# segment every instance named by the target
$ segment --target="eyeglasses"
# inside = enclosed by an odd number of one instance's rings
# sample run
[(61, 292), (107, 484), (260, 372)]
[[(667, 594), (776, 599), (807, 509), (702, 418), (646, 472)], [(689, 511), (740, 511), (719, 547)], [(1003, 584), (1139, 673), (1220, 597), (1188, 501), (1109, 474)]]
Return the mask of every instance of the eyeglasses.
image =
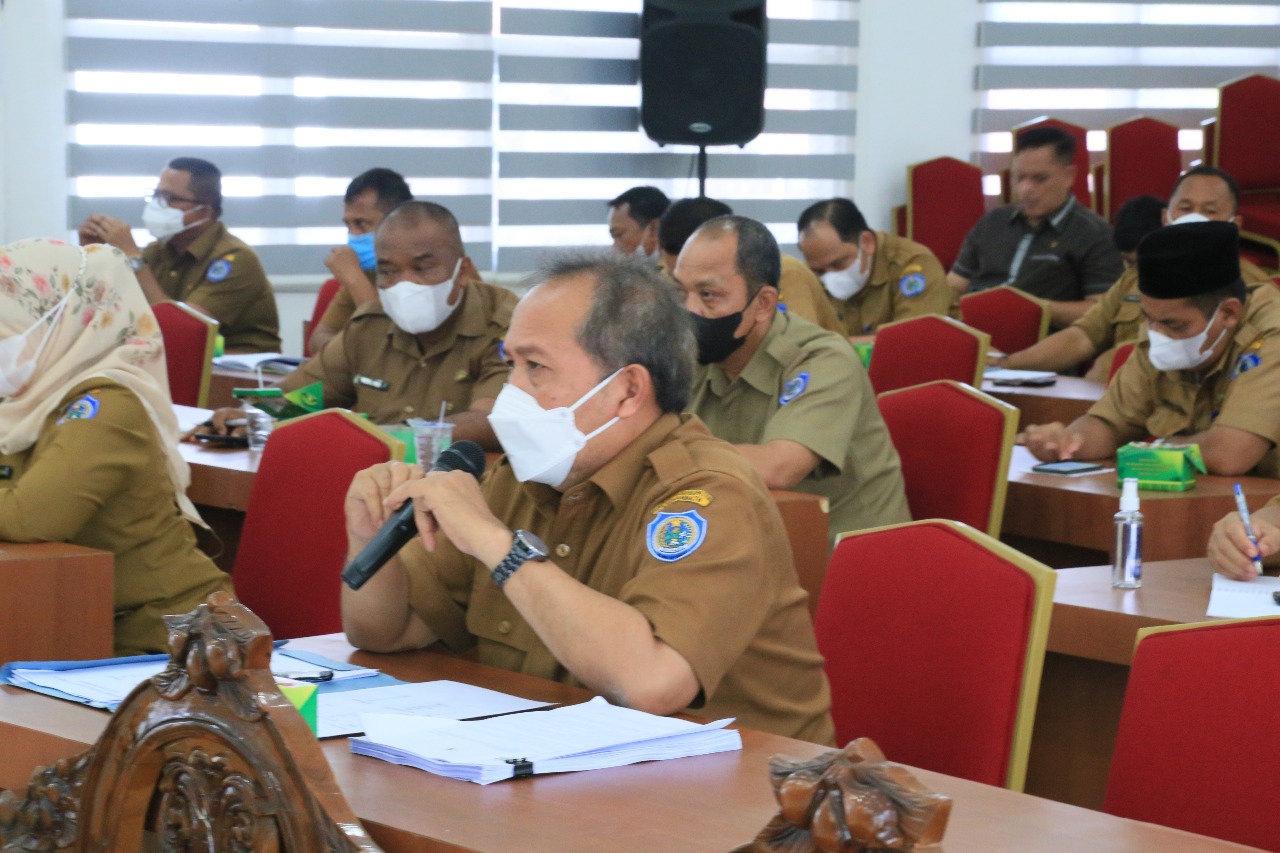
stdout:
[(178, 196), (163, 190), (155, 190), (144, 198), (145, 202), (157, 201), (166, 206), (171, 206), (175, 202), (179, 202), (195, 204), (203, 204), (199, 199)]

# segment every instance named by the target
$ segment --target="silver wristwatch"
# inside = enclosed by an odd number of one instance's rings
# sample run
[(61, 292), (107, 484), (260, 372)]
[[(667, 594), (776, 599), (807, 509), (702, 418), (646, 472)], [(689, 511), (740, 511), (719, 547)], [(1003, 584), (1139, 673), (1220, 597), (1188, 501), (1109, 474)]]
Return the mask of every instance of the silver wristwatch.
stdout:
[(527, 561), (547, 561), (550, 551), (543, 541), (529, 531), (519, 529), (514, 532), (513, 546), (505, 558), (491, 571), (491, 578), (500, 589), (514, 572)]
[(136, 276), (146, 264), (146, 263), (142, 255), (127, 258), (127, 263), (130, 268), (135, 274)]

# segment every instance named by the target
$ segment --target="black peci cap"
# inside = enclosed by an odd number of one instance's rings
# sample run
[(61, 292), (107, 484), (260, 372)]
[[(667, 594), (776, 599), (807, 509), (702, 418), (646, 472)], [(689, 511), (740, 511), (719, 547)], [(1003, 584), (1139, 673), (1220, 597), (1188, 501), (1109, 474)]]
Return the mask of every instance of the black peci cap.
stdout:
[(1156, 299), (1174, 299), (1194, 297), (1214, 292), (1241, 280), (1239, 260), (1239, 231), (1231, 222), (1210, 221), (1167, 226), (1152, 232), (1138, 246), (1138, 283), (1141, 294)]

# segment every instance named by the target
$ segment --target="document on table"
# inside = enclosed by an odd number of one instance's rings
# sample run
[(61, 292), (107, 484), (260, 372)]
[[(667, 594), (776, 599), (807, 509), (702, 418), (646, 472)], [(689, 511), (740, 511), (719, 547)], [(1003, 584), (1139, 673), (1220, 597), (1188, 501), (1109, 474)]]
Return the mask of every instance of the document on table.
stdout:
[(1056, 380), (1057, 374), (1050, 371), (1037, 371), (1013, 369), (991, 366), (986, 366), (983, 373), (983, 378), (988, 380), (1010, 382), (1047, 382)]
[(1280, 605), (1273, 599), (1273, 593), (1280, 591), (1280, 578), (1263, 576), (1250, 581), (1235, 581), (1216, 573), (1213, 575), (1211, 595), (1207, 611), (1208, 616), (1226, 618), (1241, 618), (1263, 616), (1280, 616)]
[(513, 714), (484, 720), (464, 722), (398, 715), (363, 714), (365, 737), (350, 740), (352, 752), (418, 768), (457, 779), (487, 784), (516, 776), (614, 767), (643, 761), (692, 756), (742, 749), (739, 732), (725, 728), (734, 720), (725, 719), (703, 725), (610, 705), (600, 696), (588, 702), (542, 712)]
[(364, 731), (360, 715), (371, 714), (404, 715), (458, 720), (524, 711), (555, 704), (530, 700), (471, 685), (444, 680), (430, 682), (412, 683), (348, 692), (320, 694), (317, 698), (317, 737), (322, 738), (358, 734)]

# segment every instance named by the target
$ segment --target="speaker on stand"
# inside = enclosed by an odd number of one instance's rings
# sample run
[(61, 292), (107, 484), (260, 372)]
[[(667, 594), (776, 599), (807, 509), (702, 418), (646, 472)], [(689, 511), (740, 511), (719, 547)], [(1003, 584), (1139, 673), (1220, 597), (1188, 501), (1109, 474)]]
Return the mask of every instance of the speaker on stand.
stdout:
[(761, 132), (764, 122), (767, 28), (764, 0), (645, 0), (642, 13), (640, 63), (641, 93), (641, 124), (648, 136), (660, 144), (686, 144), (698, 146), (699, 194), (705, 196), (706, 148), (711, 145), (745, 145)]

